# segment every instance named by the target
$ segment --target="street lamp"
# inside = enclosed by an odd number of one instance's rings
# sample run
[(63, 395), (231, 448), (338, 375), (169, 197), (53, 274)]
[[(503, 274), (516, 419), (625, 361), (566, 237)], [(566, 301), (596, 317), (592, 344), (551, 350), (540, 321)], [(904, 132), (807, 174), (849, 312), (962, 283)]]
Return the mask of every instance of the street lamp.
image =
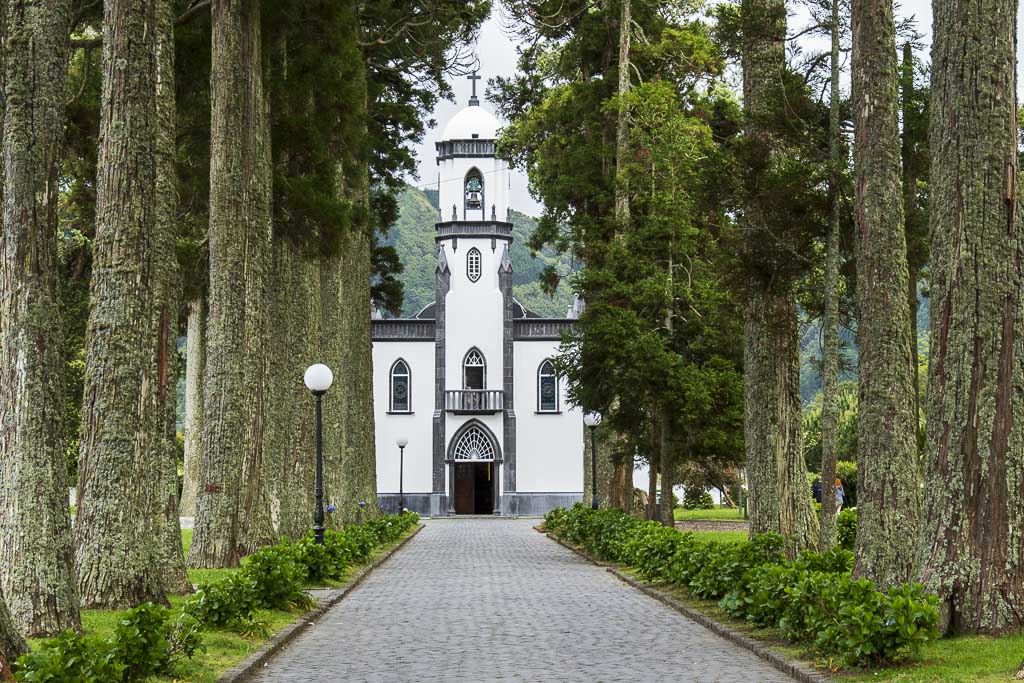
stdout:
[(590, 429), (592, 458), (592, 509), (598, 509), (597, 480), (597, 462), (596, 439), (595, 437), (596, 427), (601, 423), (602, 417), (600, 413), (592, 410), (584, 415), (584, 424)]
[(396, 444), (400, 449), (400, 469), (399, 492), (399, 514), (403, 513), (405, 509), (404, 500), (403, 480), (404, 464), (404, 449), (408, 443), (408, 439), (403, 436), (396, 439)]
[(304, 376), (304, 382), (315, 398), (316, 432), (315, 504), (314, 517), (314, 526), (315, 542), (322, 546), (324, 542), (323, 474), (322, 437), (322, 396), (331, 386), (333, 382), (333, 374), (328, 366), (321, 364), (315, 364), (306, 369)]

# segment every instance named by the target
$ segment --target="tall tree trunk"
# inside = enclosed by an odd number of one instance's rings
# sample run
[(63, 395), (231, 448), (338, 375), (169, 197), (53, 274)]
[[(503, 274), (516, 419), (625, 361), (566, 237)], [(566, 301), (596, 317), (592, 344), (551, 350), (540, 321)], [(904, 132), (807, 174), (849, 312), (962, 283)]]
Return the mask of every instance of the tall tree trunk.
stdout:
[(745, 367), (745, 437), (749, 491), (748, 510), (751, 534), (773, 532), (786, 537), (788, 553), (792, 554), (801, 549), (816, 547), (819, 529), (806, 479), (806, 467), (801, 448), (801, 417), (799, 387), (799, 365), (796, 304), (793, 293), (759, 292), (755, 290), (748, 300), (745, 313), (744, 357)]
[(200, 468), (203, 418), (203, 386), (205, 374), (205, 359), (207, 310), (205, 297), (199, 296), (189, 303), (186, 339), (185, 418), (185, 441), (182, 492), (179, 507), (181, 516), (195, 517), (197, 494), (200, 484), (199, 478)]
[[(751, 279), (744, 314), (745, 445), (749, 487), (749, 510), (751, 533), (776, 532), (786, 536), (788, 553), (817, 545), (819, 529), (806, 482), (806, 467), (801, 448), (801, 418), (799, 388), (799, 361), (796, 302), (791, 284)], [(786, 18), (784, 0), (745, 0), (742, 8), (747, 26), (743, 41), (743, 80), (746, 135), (771, 155), (777, 146), (765, 121), (770, 115), (785, 66)], [(759, 205), (758, 188), (748, 188), (745, 249), (756, 253), (770, 228)]]
[(665, 526), (674, 526), (674, 509), (672, 500), (674, 481), (674, 465), (670, 440), (670, 426), (672, 417), (668, 408), (663, 408), (661, 421), (663, 425), (660, 438), (661, 501), (659, 521)]
[(58, 161), (63, 123), (71, 8), (70, 0), (41, 3), (20, 0), (4, 3), (4, 63), (5, 101), (3, 128), (3, 226), (0, 267), (0, 513), (0, 591), (5, 597), (15, 626), (30, 636), (53, 635), (65, 629), (80, 627), (78, 597), (75, 589), (62, 418), (63, 403), (62, 330), (57, 294), (57, 229)]
[(22, 654), (27, 651), (27, 645), (15, 627), (2, 595), (0, 595), (0, 680), (12, 680), (10, 666)]
[(872, 580), (883, 590), (911, 579), (914, 569), (915, 548), (905, 541), (918, 535), (920, 498), (918, 477), (912, 363), (901, 170), (901, 152), (898, 123), (897, 66), (892, 0), (853, 0), (851, 17), (853, 38), (853, 105), (855, 124), (856, 221), (859, 233), (858, 276), (857, 288), (859, 309), (858, 332), (859, 355), (858, 510), (855, 575)]
[(1016, 82), (1015, 66), (1017, 1), (995, 0), (981, 5), (935, 0), (930, 135), (930, 197), (932, 322), (928, 396), (928, 458), (921, 554), (923, 581), (941, 597), (948, 626), (954, 631), (992, 633), (1017, 632), (1024, 626), (1024, 542), (1020, 539), (1024, 521), (1021, 488), (1024, 475), (1024, 413), (1020, 388), (1024, 383), (1024, 360), (1019, 347), (1024, 334), (1021, 255), (1024, 245), (1018, 224)]
[[(358, 225), (342, 246), (341, 286), (343, 295), (335, 304), (340, 308), (343, 357), (341, 366), (344, 392), (341, 440), (341, 490), (338, 499), (338, 511), (345, 522), (354, 521), (353, 512), (359, 510), (358, 503), (367, 503), (361, 509), (362, 519), (379, 514), (377, 493), (372, 378), (372, 353), (370, 329), (371, 311), (371, 259), (372, 241), (369, 226)], [(364, 166), (362, 186), (359, 191), (360, 212), (368, 212), (369, 172)]]
[(822, 551), (832, 548), (836, 541), (836, 498), (832, 493), (836, 472), (838, 429), (838, 380), (841, 349), (839, 333), (839, 307), (840, 293), (839, 284), (841, 197), (841, 178), (843, 155), (840, 125), (840, 100), (839, 77), (840, 27), (839, 0), (832, 0), (829, 125), (831, 173), (830, 178), (831, 212), (827, 238), (825, 284), (825, 307), (823, 323), (823, 391), (821, 421), (821, 441), (822, 447), (820, 544)]
[(181, 283), (177, 257), (177, 237), (176, 108), (174, 74), (174, 8), (172, 0), (156, 0), (156, 133), (155, 137), (156, 181), (156, 225), (151, 242), (151, 280), (153, 299), (151, 329), (156, 338), (155, 353), (150, 363), (150, 386), (149, 405), (144, 411), (144, 417), (151, 421), (150, 432), (156, 440), (151, 450), (157, 461), (157, 493), (153, 496), (156, 550), (165, 590), (175, 594), (191, 593), (193, 589), (185, 568), (180, 523), (178, 479), (177, 418), (177, 391), (180, 363), (177, 345)]
[(633, 464), (633, 454), (621, 454), (613, 459), (612, 468), (609, 507), (629, 512), (633, 512), (633, 486), (632, 482)]
[(75, 528), (76, 556), (82, 605), (89, 607), (119, 609), (149, 601), (165, 602), (162, 523), (157, 522), (156, 508), (165, 504), (163, 459), (170, 456), (163, 427), (170, 361), (170, 330), (159, 324), (163, 316), (157, 294), (167, 258), (160, 253), (167, 240), (158, 233), (169, 226), (157, 222), (156, 139), (159, 127), (156, 109), (157, 54), (156, 1), (109, 0), (104, 6), (103, 83), (102, 87), (97, 186), (96, 237), (94, 241), (89, 318), (86, 339), (86, 368), (79, 478), (78, 514)]
[(273, 539), (263, 465), (269, 366), (267, 342), (267, 277), (271, 255), (271, 215), (270, 141), (262, 74), (260, 22), (260, 3), (255, 0), (212, 0), (211, 103), (211, 161), (209, 215), (210, 286), (201, 474), (193, 541), (188, 558), (188, 565), (207, 568), (236, 566), (241, 557)]
[(918, 447), (918, 460), (921, 454), (920, 437), (921, 401), (918, 342), (918, 315), (919, 311), (918, 288), (920, 265), (919, 259), (912, 256), (911, 241), (916, 235), (916, 223), (914, 216), (916, 212), (917, 168), (913, 158), (914, 134), (908, 123), (912, 116), (911, 108), (914, 95), (914, 65), (911, 42), (906, 42), (903, 46), (903, 53), (900, 77), (901, 98), (903, 105), (902, 118), (903, 122), (901, 152), (903, 176), (903, 198), (905, 233), (907, 242), (908, 262), (908, 279), (907, 288), (910, 316), (910, 336), (913, 378), (914, 415), (915, 442)]
[(618, 93), (619, 99), (616, 124), (616, 166), (615, 211), (620, 230), (627, 230), (630, 214), (628, 183), (623, 172), (629, 144), (629, 110), (626, 100), (630, 90), (630, 44), (632, 24), (631, 11), (631, 0), (621, 0), (621, 10), (619, 26)]
[[(273, 280), (277, 285), (271, 295), (271, 320), (275, 330), (269, 339), (273, 350), (270, 357), (271, 395), (269, 410), (275, 419), (268, 424), (267, 445), (268, 480), (271, 488), (271, 514), (276, 534), (296, 538), (305, 535), (312, 525), (315, 457), (313, 398), (301, 380), (307, 366), (321, 361), (319, 324), (321, 311), (319, 259), (308, 255), (284, 238), (277, 237), (274, 245)], [(330, 404), (332, 391), (324, 400)]]

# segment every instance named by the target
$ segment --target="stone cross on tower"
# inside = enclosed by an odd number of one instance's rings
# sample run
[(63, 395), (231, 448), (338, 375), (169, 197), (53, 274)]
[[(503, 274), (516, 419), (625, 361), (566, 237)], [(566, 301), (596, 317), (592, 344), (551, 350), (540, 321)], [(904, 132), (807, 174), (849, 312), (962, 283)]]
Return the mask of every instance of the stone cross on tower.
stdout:
[(476, 70), (474, 70), (471, 75), (467, 76), (467, 79), (471, 81), (472, 85), (472, 93), (471, 97), (469, 101), (469, 106), (479, 106), (479, 100), (477, 96), (476, 89), (476, 81), (481, 79)]

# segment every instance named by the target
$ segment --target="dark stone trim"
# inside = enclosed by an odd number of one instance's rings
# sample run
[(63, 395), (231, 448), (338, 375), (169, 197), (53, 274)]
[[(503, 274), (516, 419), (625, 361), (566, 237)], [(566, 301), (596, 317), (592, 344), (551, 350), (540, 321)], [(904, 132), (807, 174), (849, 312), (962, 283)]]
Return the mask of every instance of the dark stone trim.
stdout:
[[(431, 516), (431, 493), (414, 493), (404, 492), (405, 507), (409, 510), (424, 516)], [(382, 511), (389, 512), (397, 512), (400, 497), (398, 492), (378, 492), (377, 497), (378, 503)]]
[(441, 246), (436, 277), (435, 340), (435, 407), (433, 417), (432, 481), (435, 498), (439, 505), (443, 504), (443, 500), (446, 496), (444, 459), (446, 455), (445, 432), (445, 381), (446, 361), (445, 357), (446, 323), (446, 296), (450, 289), (451, 272)]
[[(503, 388), (505, 396), (505, 410), (503, 414), (503, 434), (505, 462), (503, 468), (504, 489), (506, 494), (514, 494), (516, 490), (516, 417), (514, 409), (514, 321), (513, 314), (515, 302), (513, 296), (513, 268), (509, 252), (510, 246), (506, 245), (499, 268), (499, 286), (503, 301)], [(516, 504), (518, 499), (513, 495), (508, 499), (511, 504), (507, 514), (516, 515), (520, 514)]]
[(372, 341), (435, 341), (435, 321), (430, 319), (382, 319), (371, 321), (371, 335)]
[(555, 318), (525, 318), (514, 320), (514, 340), (519, 341), (560, 341), (564, 333), (572, 333), (575, 329), (575, 320)]
[(551, 510), (560, 507), (569, 508), (583, 500), (583, 492), (506, 492), (502, 505), (504, 514), (512, 515), (512, 510), (516, 510), (516, 516), (542, 516)]
[(510, 242), (512, 238), (512, 223), (503, 221), (464, 220), (466, 221), (451, 221), (439, 222), (435, 224), (436, 235), (435, 241), (460, 237), (471, 238), (492, 238), (505, 240)]
[(415, 415), (414, 411), (386, 411), (386, 415)]
[(455, 139), (435, 142), (436, 158), (437, 165), (444, 160), (459, 158), (495, 158), (495, 139), (475, 138), (472, 139)]

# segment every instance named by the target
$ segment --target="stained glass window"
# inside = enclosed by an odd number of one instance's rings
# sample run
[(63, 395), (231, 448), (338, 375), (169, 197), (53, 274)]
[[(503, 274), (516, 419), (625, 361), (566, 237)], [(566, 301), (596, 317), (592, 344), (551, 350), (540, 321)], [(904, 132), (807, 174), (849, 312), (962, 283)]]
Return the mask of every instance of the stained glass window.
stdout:
[(392, 367), (391, 376), (391, 412), (411, 412), (411, 398), (410, 383), (411, 373), (406, 363), (402, 360), (398, 360)]
[(557, 377), (553, 363), (549, 360), (545, 360), (541, 365), (538, 372), (538, 410), (542, 412), (557, 412), (558, 408), (558, 384)]

